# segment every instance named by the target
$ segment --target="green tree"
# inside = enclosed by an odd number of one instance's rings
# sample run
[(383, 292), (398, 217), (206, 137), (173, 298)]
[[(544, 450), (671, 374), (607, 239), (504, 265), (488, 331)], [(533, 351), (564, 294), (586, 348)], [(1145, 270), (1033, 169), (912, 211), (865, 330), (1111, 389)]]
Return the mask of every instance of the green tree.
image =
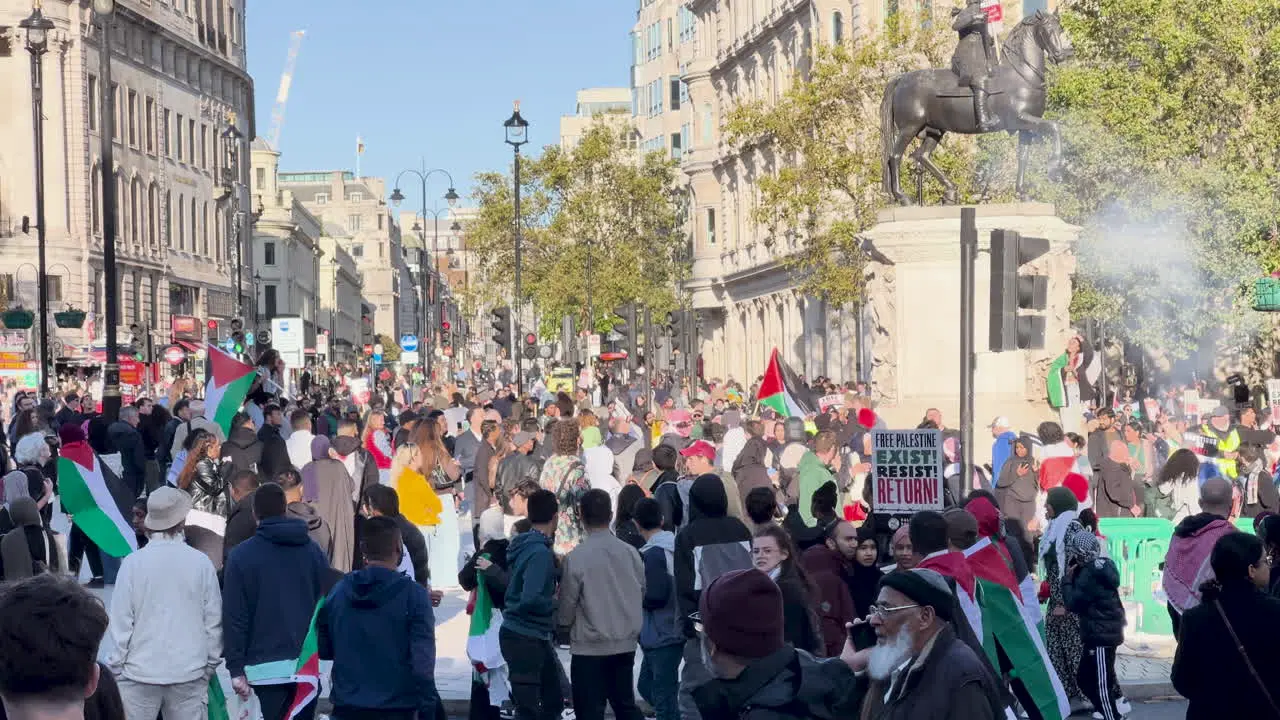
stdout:
[(1236, 346), (1256, 329), (1258, 316), (1248, 312), (1251, 279), (1280, 267), (1276, 225), (1280, 212), (1280, 133), (1280, 6), (1272, 0), (1082, 0), (1063, 10), (1063, 21), (1075, 43), (1077, 59), (1051, 78), (1050, 112), (1062, 122), (1066, 165), (1064, 184), (1043, 186), (1042, 193), (1054, 199), (1063, 217), (1084, 227), (1073, 311), (1077, 317), (1095, 317), (1149, 347), (1184, 357), (1207, 342), (1226, 339)]
[[(738, 150), (759, 146), (774, 158), (795, 158), (779, 162), (775, 173), (758, 178), (761, 200), (754, 213), (756, 221), (768, 228), (771, 238), (798, 238), (797, 251), (784, 256), (784, 263), (797, 273), (803, 290), (837, 304), (862, 301), (865, 278), (865, 255), (861, 233), (876, 222), (878, 212), (890, 202), (881, 187), (880, 107), (885, 86), (894, 76), (917, 69), (948, 66), (956, 35), (945, 24), (924, 22), (906, 15), (894, 15), (883, 33), (860, 36), (839, 46), (818, 46), (807, 80), (797, 80), (777, 101), (746, 102), (729, 111), (725, 124), (726, 137)], [(1012, 140), (1004, 135), (973, 138), (949, 134), (933, 159), (957, 184), (962, 201), (972, 202), (1011, 197)], [(939, 203), (942, 189), (929, 179), (925, 180), (926, 202)], [(904, 162), (904, 184), (915, 183), (910, 159)]]
[(402, 354), (397, 338), (392, 338), (384, 334), (378, 334), (375, 341), (383, 346), (382, 358), (384, 363), (394, 363), (399, 362)]
[[(579, 327), (586, 326), (587, 270), (591, 266), (592, 325), (601, 330), (609, 328), (609, 309), (636, 298), (661, 313), (675, 306), (676, 276), (687, 240), (681, 230), (680, 194), (675, 163), (660, 153), (641, 155), (630, 147), (630, 128), (618, 128), (604, 121), (593, 124), (572, 150), (549, 145), (540, 156), (523, 160), (521, 167), (521, 216), (523, 232), (522, 292), (538, 311), (543, 335), (555, 333), (563, 316), (575, 316)], [(514, 279), (514, 214), (511, 177), (501, 172), (478, 173), (472, 196), (479, 211), (466, 227), (468, 245), (475, 251), (483, 281), (475, 299), (485, 305), (497, 305), (512, 294)]]

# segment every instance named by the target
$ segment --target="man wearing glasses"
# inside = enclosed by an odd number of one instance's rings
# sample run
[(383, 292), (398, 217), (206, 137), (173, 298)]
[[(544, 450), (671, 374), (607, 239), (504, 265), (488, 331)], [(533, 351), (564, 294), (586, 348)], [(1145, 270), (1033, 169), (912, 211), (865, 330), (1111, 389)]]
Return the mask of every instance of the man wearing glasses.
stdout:
[(869, 614), (869, 620), (878, 640), (865, 659), (865, 677), (870, 680), (863, 717), (879, 720), (907, 720), (911, 718), (929, 718), (933, 720), (996, 720), (1005, 716), (1005, 708), (996, 679), (970, 647), (958, 638), (952, 625), (953, 596), (944, 577), (934, 570), (918, 569), (888, 575), (882, 580), (879, 595)]

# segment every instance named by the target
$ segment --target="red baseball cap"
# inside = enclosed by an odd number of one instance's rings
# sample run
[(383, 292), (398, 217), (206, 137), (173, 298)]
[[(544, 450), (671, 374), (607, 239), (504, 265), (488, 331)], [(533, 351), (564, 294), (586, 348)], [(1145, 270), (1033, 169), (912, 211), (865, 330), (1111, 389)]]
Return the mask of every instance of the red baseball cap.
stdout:
[(687, 447), (679, 452), (683, 457), (702, 456), (710, 462), (715, 462), (716, 453), (715, 446), (705, 441), (699, 440), (692, 443)]

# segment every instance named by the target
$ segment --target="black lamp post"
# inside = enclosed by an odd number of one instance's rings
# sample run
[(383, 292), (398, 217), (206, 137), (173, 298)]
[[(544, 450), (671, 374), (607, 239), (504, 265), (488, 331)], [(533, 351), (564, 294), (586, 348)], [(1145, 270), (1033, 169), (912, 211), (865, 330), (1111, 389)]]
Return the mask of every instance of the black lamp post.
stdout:
[[(425, 313), (422, 318), (423, 332), (419, 340), (421, 353), (420, 360), (425, 384), (430, 384), (431, 356), (434, 349), (433, 308), (436, 293), (433, 286), (429, 286), (425, 262), (419, 262), (419, 285)], [(427, 181), (435, 172), (445, 175), (449, 182), (449, 187), (444, 197), (450, 208), (455, 207), (459, 199), (450, 173), (442, 169), (425, 170), (425, 164), (422, 170), (408, 169), (401, 171), (397, 176), (394, 188), (390, 198), (394, 207), (399, 207), (405, 198), (400, 188), (400, 180), (405, 174), (416, 175), (420, 180), (421, 184), (422, 218), (427, 217)], [(425, 256), (425, 238), (423, 238), (423, 253)], [(438, 235), (438, 214), (437, 216), (437, 237)]]
[(19, 27), (26, 31), (26, 47), (31, 56), (31, 80), (34, 141), (35, 195), (35, 206), (38, 252), (38, 301), (40, 344), (40, 358), (39, 379), (41, 396), (47, 398), (49, 391), (50, 340), (48, 330), (48, 296), (46, 258), (46, 237), (44, 196), (43, 117), (43, 84), (42, 61), (48, 46), (48, 32), (54, 28), (54, 23), (42, 14), (39, 0), (37, 0), (31, 15), (19, 23)]
[(102, 196), (103, 268), (104, 274), (106, 363), (104, 369), (103, 414), (110, 421), (117, 420), (121, 402), (119, 374), (117, 327), (119, 316), (119, 293), (116, 262), (116, 189), (112, 139), (115, 132), (115, 115), (113, 85), (111, 71), (111, 31), (115, 0), (93, 0), (93, 10), (99, 21), (99, 63), (101, 106), (99, 129), (101, 145), (100, 158), (102, 176), (101, 185)]
[(512, 146), (514, 155), (514, 204), (514, 292), (513, 303), (514, 335), (511, 346), (515, 362), (517, 393), (521, 393), (523, 386), (522, 361), (522, 343), (523, 339), (520, 327), (520, 311), (522, 291), (522, 233), (520, 209), (520, 174), (521, 146), (528, 142), (527, 135), (528, 124), (521, 115), (519, 109), (519, 101), (515, 101), (512, 115), (504, 123), (506, 143)]

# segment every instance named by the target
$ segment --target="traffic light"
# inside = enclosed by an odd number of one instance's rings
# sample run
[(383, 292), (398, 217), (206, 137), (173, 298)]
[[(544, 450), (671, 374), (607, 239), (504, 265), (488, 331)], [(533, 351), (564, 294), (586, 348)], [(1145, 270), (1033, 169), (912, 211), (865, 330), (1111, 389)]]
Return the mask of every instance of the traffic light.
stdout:
[(230, 338), (233, 343), (232, 352), (239, 355), (244, 353), (247, 346), (243, 321), (239, 318), (235, 318), (230, 321)]
[(670, 339), (671, 349), (673, 353), (679, 353), (686, 349), (683, 347), (688, 329), (688, 312), (681, 310), (668, 313), (667, 320), (667, 333)]
[(638, 330), (637, 315), (637, 305), (633, 301), (613, 309), (614, 314), (622, 320), (613, 324), (613, 332), (626, 336), (627, 367), (633, 370), (637, 367), (640, 354), (637, 339)]
[(494, 309), (491, 314), (492, 318), (491, 326), (495, 331), (492, 337), (493, 341), (502, 349), (511, 352), (511, 311), (509, 307), (503, 306)]
[(131, 334), (130, 343), (133, 359), (140, 362), (145, 362), (147, 348), (146, 347), (146, 334), (144, 329), (138, 322), (130, 325), (130, 332)]
[(524, 344), (522, 352), (526, 359), (533, 360), (537, 358), (537, 337), (535, 333), (529, 332), (523, 338)]
[(216, 344), (219, 342), (219, 322), (215, 319), (211, 319), (207, 321), (207, 334), (208, 342)]
[(1020, 314), (1019, 310), (1044, 311), (1047, 306), (1048, 277), (1044, 275), (1019, 275), (1020, 268), (1049, 252), (1049, 242), (1047, 238), (1023, 237), (1017, 231), (998, 229), (991, 233), (990, 330), (989, 350), (995, 352), (1023, 349), (1041, 349), (1045, 348), (1046, 318), (1039, 312), (1032, 314)]

